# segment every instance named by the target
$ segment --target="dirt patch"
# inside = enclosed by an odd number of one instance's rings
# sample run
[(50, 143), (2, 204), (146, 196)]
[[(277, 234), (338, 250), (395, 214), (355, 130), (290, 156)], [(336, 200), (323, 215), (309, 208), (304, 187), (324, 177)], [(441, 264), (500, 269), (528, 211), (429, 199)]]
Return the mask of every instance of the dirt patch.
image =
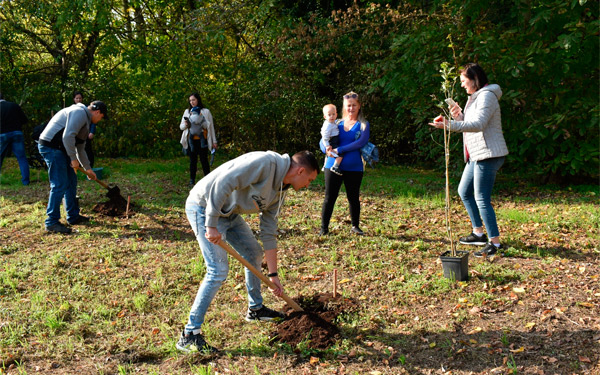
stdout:
[(115, 191), (111, 189), (106, 195), (109, 199), (109, 201), (103, 202), (97, 204), (93, 207), (93, 211), (105, 216), (119, 217), (127, 215), (131, 216), (133, 213), (134, 204), (130, 202), (129, 206), (127, 201), (119, 193), (117, 189), (115, 194)]
[(303, 313), (291, 310), (287, 311), (288, 317), (285, 321), (277, 325), (277, 332), (273, 334), (276, 341), (286, 343), (295, 348), (302, 342), (305, 342), (307, 347), (311, 349), (326, 349), (335, 343), (340, 337), (340, 332), (334, 321), (340, 314), (352, 312), (357, 309), (356, 301), (337, 295), (335, 299), (331, 293), (326, 293), (322, 294), (318, 294), (308, 297), (300, 296), (294, 300), (304, 309)]

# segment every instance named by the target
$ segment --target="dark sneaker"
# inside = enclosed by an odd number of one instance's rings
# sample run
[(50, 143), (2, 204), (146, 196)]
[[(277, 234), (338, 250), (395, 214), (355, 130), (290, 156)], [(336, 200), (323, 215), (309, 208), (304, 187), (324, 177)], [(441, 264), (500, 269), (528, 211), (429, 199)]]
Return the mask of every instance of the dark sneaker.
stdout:
[(361, 236), (365, 234), (364, 233), (359, 227), (353, 226), (351, 230), (351, 233), (354, 234)]
[(82, 215), (79, 215), (75, 220), (68, 222), (71, 225), (85, 224), (89, 222), (90, 220), (90, 218)]
[(498, 248), (492, 243), (490, 242), (486, 244), (486, 245), (483, 249), (474, 253), (474, 256), (479, 258), (482, 257), (492, 256), (496, 254), (498, 250), (503, 250), (503, 248), (501, 244)]
[(343, 175), (340, 169), (336, 166), (333, 166), (330, 168), (331, 172), (332, 172), (340, 176), (342, 176)]
[(47, 232), (54, 233), (70, 234), (72, 231), (71, 229), (67, 227), (60, 223), (56, 223), (45, 228)]
[(244, 319), (249, 322), (256, 321), (265, 321), (282, 320), (286, 317), (283, 313), (276, 311), (270, 309), (264, 306), (257, 310), (248, 309), (247, 313)]
[(319, 236), (325, 236), (329, 234), (329, 230), (327, 229), (325, 229), (321, 228), (319, 234)]
[(183, 331), (177, 343), (176, 344), (176, 348), (181, 351), (186, 353), (197, 352), (201, 352), (206, 354), (213, 353), (217, 352), (217, 349), (207, 344), (202, 334), (195, 334), (191, 333), (186, 336), (185, 331)]
[(480, 237), (476, 235), (472, 232), (471, 234), (465, 237), (461, 237), (458, 241), (462, 244), (469, 245), (475, 245), (482, 246), (487, 244), (488, 243), (488, 239), (485, 233)]

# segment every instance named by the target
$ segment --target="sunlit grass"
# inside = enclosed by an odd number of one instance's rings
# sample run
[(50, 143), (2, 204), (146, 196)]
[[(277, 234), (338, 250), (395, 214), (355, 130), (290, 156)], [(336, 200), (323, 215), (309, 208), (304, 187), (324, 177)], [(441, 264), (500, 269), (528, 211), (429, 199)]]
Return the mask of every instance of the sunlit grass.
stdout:
[[(598, 252), (600, 212), (592, 200), (594, 189), (564, 193), (545, 190), (541, 198), (523, 187), (529, 196), (516, 201), (498, 181), (498, 199), (494, 201), (505, 246), (504, 256), (491, 261), (469, 257), (470, 281), (458, 284), (444, 278), (437, 257), (448, 246), (443, 225), (443, 181), (440, 172), (411, 168), (383, 166), (365, 171), (361, 201), (361, 225), (367, 236), (351, 236), (347, 201), (343, 189), (333, 213), (329, 236), (318, 236), (323, 191), (322, 174), (310, 189), (289, 193), (279, 219), (279, 275), (288, 296), (332, 293), (333, 269), (338, 272), (338, 293), (357, 302), (359, 311), (337, 317), (343, 335), (339, 343), (324, 351), (310, 351), (305, 343), (296, 348), (269, 341), (274, 327), (269, 324), (250, 325), (243, 320), (247, 305), (243, 266), (231, 258), (229, 274), (207, 314), (204, 334), (209, 342), (225, 351), (213, 366), (192, 357), (180, 354), (174, 348), (207, 267), (185, 216), (184, 203), (188, 194), (186, 159), (169, 160), (102, 160), (106, 181), (119, 187), (138, 207), (129, 219), (102, 217), (90, 211), (96, 202), (103, 201), (105, 191), (98, 184), (80, 179), (79, 190), (83, 212), (93, 217), (90, 225), (78, 227), (79, 233), (71, 236), (47, 235), (43, 230), (48, 188), (48, 180), (36, 181), (24, 195), (15, 163), (3, 165), (0, 199), (0, 359), (8, 353), (23, 355), (30, 361), (16, 367), (27, 373), (38, 363), (57, 363), (67, 369), (76, 357), (95, 365), (95, 373), (249, 373), (292, 373), (297, 365), (309, 372), (319, 367), (310, 365), (310, 357), (318, 357), (320, 363), (354, 366), (347, 373), (366, 373), (389, 369), (380, 365), (384, 359), (396, 366), (416, 366), (413, 345), (423, 345), (432, 357), (447, 357), (457, 345), (448, 334), (454, 325), (487, 324), (470, 311), (473, 307), (510, 310), (510, 290), (526, 282), (545, 282), (566, 273), (562, 268), (582, 258), (582, 269), (593, 269)], [(471, 226), (455, 190), (453, 194), (453, 225), (456, 236), (467, 234)], [(264, 288), (265, 305), (279, 309), (284, 305)], [(254, 231), (258, 230), (259, 215), (246, 216)], [(569, 308), (588, 309), (585, 298)], [(507, 334), (505, 342), (519, 342)], [(145, 355), (149, 360), (135, 362)]]

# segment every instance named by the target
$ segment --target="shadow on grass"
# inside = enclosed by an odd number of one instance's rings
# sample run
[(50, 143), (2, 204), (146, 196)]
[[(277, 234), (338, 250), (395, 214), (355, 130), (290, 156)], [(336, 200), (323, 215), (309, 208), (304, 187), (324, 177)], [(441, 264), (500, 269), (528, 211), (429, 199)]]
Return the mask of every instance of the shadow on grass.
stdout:
[[(275, 346), (265, 350), (253, 351), (233, 349), (223, 350), (216, 354), (206, 355), (202, 354), (182, 355), (170, 365), (176, 368), (192, 365), (204, 365), (222, 360), (229, 362), (237, 360), (245, 361), (245, 357), (272, 358), (279, 352), (279, 356), (293, 356), (288, 363), (294, 368), (313, 366), (314, 357), (318, 357), (330, 365), (336, 362), (343, 365), (351, 374), (359, 369), (366, 371), (378, 370), (401, 374), (426, 374), (451, 371), (461, 371), (465, 373), (506, 373), (511, 370), (517, 373), (589, 373), (595, 369), (600, 358), (595, 336), (599, 333), (593, 330), (525, 331), (494, 330), (471, 333), (464, 332), (461, 326), (457, 326), (454, 331), (440, 332), (421, 331), (409, 334), (389, 334), (382, 330), (342, 329), (342, 336), (356, 345), (356, 349), (349, 352), (337, 349), (319, 350), (294, 350), (287, 346)], [(139, 362), (145, 357), (128, 352), (120, 357), (124, 360)], [(162, 362), (153, 355), (144, 359), (153, 364)], [(163, 363), (172, 359), (168, 357)]]
[[(465, 333), (459, 325), (454, 332), (418, 332), (411, 334), (388, 334), (382, 331), (372, 330), (362, 334), (362, 340), (355, 340), (365, 359), (371, 359), (374, 364), (387, 360), (389, 368), (404, 367), (413, 374), (425, 369), (437, 370), (441, 369), (480, 373), (487, 373), (512, 359), (517, 367), (523, 366), (527, 368), (522, 374), (534, 370), (542, 370), (546, 373), (566, 372), (589, 369), (592, 363), (597, 363), (600, 358), (594, 338), (599, 332), (591, 330), (562, 331), (554, 332), (541, 331), (525, 332), (498, 330)], [(349, 331), (344, 333), (350, 337), (355, 337), (359, 332)], [(581, 362), (582, 357), (589, 359), (591, 363)]]
[(541, 259), (549, 257), (553, 257), (567, 259), (575, 261), (587, 261), (591, 262), (598, 260), (598, 255), (593, 253), (590, 251), (585, 252), (581, 251), (574, 251), (566, 247), (562, 246), (546, 247), (534, 245), (529, 245), (520, 240), (508, 240), (502, 244), (505, 247), (504, 256), (514, 258), (526, 258)]

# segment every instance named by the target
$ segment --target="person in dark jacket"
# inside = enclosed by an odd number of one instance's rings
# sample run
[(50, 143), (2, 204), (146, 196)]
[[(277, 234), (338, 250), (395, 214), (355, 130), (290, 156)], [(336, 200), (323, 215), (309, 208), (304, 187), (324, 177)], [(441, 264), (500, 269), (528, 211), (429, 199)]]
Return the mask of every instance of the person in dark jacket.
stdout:
[(18, 104), (4, 99), (0, 92), (0, 171), (4, 160), (11, 148), (16, 157), (19, 165), (23, 185), (29, 185), (30, 181), (30, 170), (25, 151), (23, 125), (27, 123), (28, 119), (21, 108)]

